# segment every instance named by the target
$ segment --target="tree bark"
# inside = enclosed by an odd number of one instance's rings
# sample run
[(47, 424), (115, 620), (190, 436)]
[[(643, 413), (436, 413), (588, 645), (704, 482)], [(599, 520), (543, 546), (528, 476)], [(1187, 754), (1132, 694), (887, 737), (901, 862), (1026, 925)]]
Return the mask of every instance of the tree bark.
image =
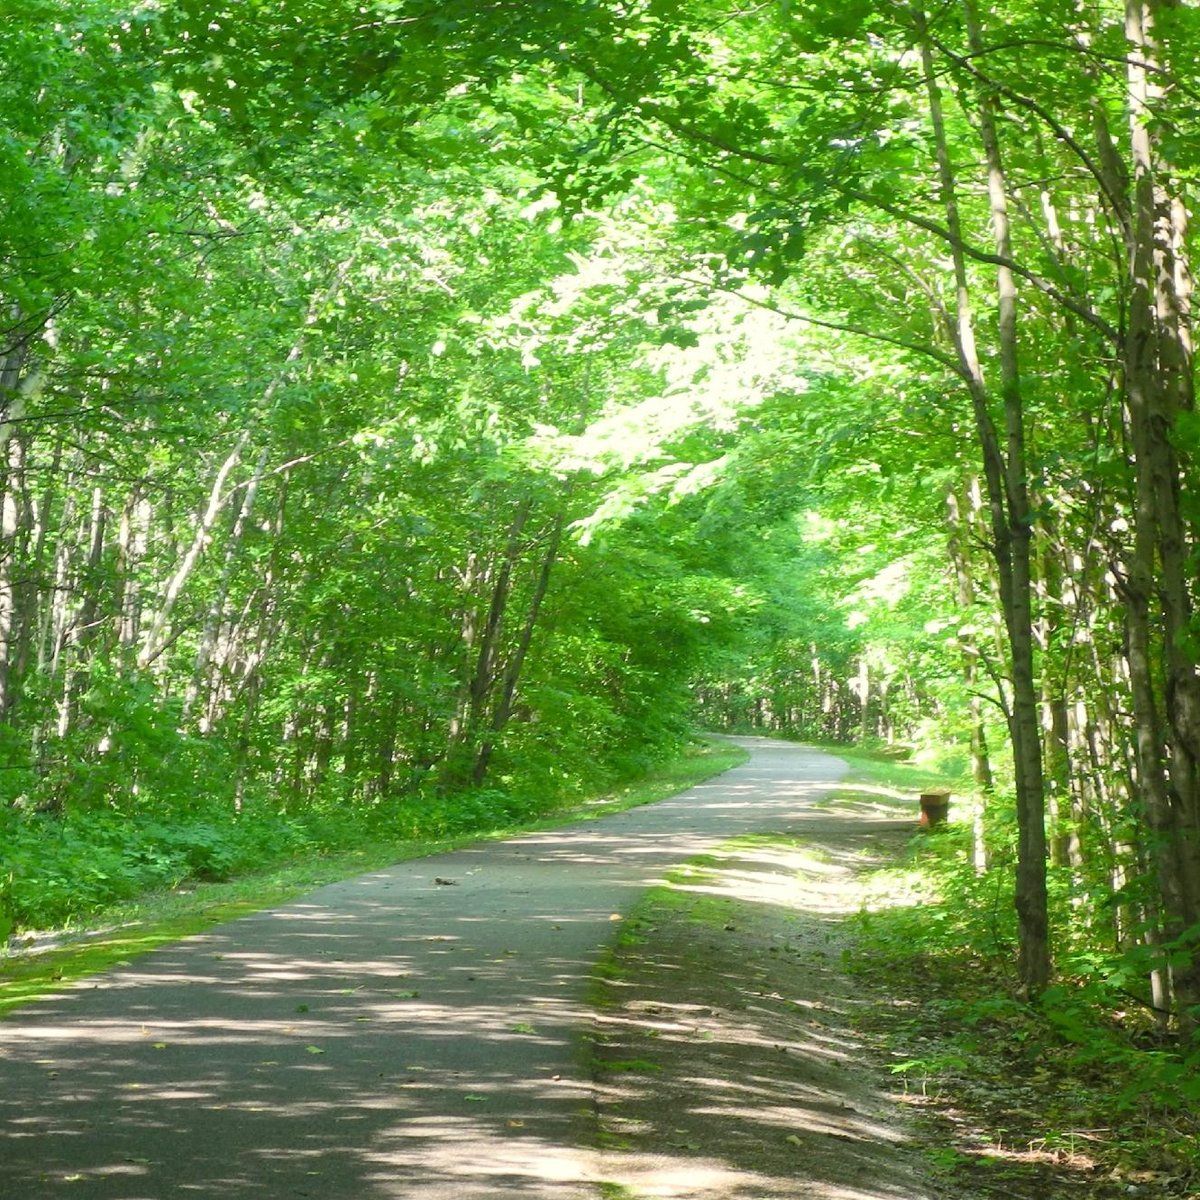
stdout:
[[(1018, 974), (1024, 989), (1034, 994), (1048, 983), (1051, 967), (1046, 869), (1045, 802), (1034, 656), (1030, 514), (1024, 450), (1024, 425), (1017, 354), (1015, 284), (1011, 270), (1003, 263), (997, 266), (1000, 334), (1001, 381), (1006, 447), (1002, 448), (977, 352), (955, 174), (944, 122), (940, 88), (928, 38), (922, 37), (921, 53), (939, 171), (940, 188), (953, 261), (957, 302), (953, 333), (962, 373), (971, 398), (991, 518), (994, 555), (997, 563), (1013, 693), (1007, 716), (1013, 746), (1018, 834), (1016, 901), (1018, 920)], [(1010, 259), (1003, 172), (993, 128), (984, 138), (988, 170), (988, 187), (999, 259)], [(980, 105), (981, 126), (986, 118), (987, 101)]]
[[(1200, 677), (1188, 649), (1193, 602), (1189, 564), (1193, 551), (1181, 509), (1181, 472), (1172, 437), (1178, 413), (1192, 404), (1190, 294), (1181, 233), (1184, 218), (1153, 130), (1156, 103), (1162, 98), (1162, 76), (1155, 33), (1156, 0), (1126, 0), (1127, 74), (1133, 188), (1129, 323), (1124, 350), (1124, 382), (1134, 460), (1135, 513), (1134, 544), (1126, 566), (1130, 667), (1136, 711), (1140, 781), (1163, 902), (1165, 940), (1179, 950), (1172, 975), (1177, 1011), (1184, 1020), (1200, 1001), (1200, 953), (1179, 939), (1200, 922)], [(1155, 639), (1155, 610), (1161, 619), (1161, 639)]]
[(469, 673), (456, 717), (451, 724), (443, 767), (443, 782), (452, 787), (471, 780), (476, 772), (475, 764), (479, 747), (475, 743), (483, 731), (489, 706), (501, 679), (502, 641), (506, 616), (513, 589), (513, 576), (521, 551), (522, 538), (532, 512), (532, 502), (527, 498), (518, 502), (507, 531), (504, 548), (491, 570), (483, 574), (483, 580), (491, 579), (490, 596), (487, 614), (481, 628), (476, 628), (473, 620), (463, 622), (464, 636), (470, 635), (476, 646), (473, 665), (468, 661)]
[(560, 513), (554, 523), (543, 555), (539, 573), (520, 634), (505, 669), (501, 691), (490, 720), (487, 733), (478, 750), (472, 773), (472, 782), (477, 786), (482, 785), (497, 740), (512, 716), (516, 691), (549, 584), (553, 568), (558, 556), (565, 517)]

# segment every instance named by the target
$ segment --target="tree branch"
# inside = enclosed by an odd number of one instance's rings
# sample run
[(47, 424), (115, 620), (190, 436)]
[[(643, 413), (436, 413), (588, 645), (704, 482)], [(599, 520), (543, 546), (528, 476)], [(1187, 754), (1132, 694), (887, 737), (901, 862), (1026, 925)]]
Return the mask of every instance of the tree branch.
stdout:
[(963, 377), (963, 370), (955, 357), (926, 344), (886, 334), (847, 322), (841, 322), (820, 318), (781, 306), (770, 301), (758, 299), (733, 286), (722, 284), (714, 280), (702, 280), (682, 274), (670, 276), (704, 289), (714, 289), (733, 296), (751, 306), (775, 313), (788, 319), (889, 344), (932, 359), (953, 372), (956, 376)]
[(978, 68), (972, 60), (974, 56), (965, 56), (956, 53), (939, 40), (931, 37), (931, 41), (944, 56), (1005, 98), (1035, 114), (1048, 126), (1056, 138), (1073, 152), (1096, 182), (1118, 222), (1128, 237), (1130, 220), (1128, 206), (1120, 196), (1113, 193), (1103, 172), (1083, 146), (1047, 108), (1031, 97), (1022, 94)]
[(957, 247), (967, 257), (986, 264), (1006, 267), (1098, 331), (1115, 344), (1119, 341), (1118, 331), (1089, 307), (1064, 294), (1034, 271), (1005, 256), (982, 250), (953, 235), (945, 226), (934, 220), (919, 215), (897, 205), (891, 204), (870, 193), (842, 186), (841, 191), (850, 198), (931, 233), (949, 245)]

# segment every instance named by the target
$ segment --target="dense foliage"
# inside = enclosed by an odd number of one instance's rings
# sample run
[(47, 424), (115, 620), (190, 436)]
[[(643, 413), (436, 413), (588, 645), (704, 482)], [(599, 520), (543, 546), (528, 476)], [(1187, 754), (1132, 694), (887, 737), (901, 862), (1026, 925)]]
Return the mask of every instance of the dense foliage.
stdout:
[(829, 738), (959, 744), (978, 788), (970, 871), (1012, 887), (1019, 977), (1034, 992), (1083, 953), (1113, 964), (1150, 1011), (1194, 1026), (1200, 1002), (1200, 714), (1189, 200), (1198, 164), (1189, 65), (1200, 40), (1193, 6), (1168, 3), (910, 6), (714, 0), (202, 4), (189, 0), (37, 0), (0, 27), (3, 473), (0, 579), (0, 920), (59, 919), (105, 900), (105, 879), (167, 882), (330, 841), (349, 823), (416, 831), (538, 809), (641, 767), (686, 734), (691, 719)]

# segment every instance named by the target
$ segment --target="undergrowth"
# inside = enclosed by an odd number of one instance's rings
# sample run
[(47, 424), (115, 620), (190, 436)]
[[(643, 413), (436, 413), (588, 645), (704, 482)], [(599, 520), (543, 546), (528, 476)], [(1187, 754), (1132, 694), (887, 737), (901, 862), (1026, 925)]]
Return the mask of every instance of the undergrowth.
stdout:
[[(1001, 861), (981, 875), (974, 870), (970, 828), (954, 825), (914, 839), (907, 862), (874, 877), (877, 904), (868, 904), (858, 919), (861, 950), (852, 964), (868, 985), (890, 992), (892, 1000), (867, 1017), (868, 1027), (888, 1044), (894, 1071), (907, 1092), (946, 1128), (941, 1131), (958, 1147), (939, 1164), (966, 1183), (985, 1175), (992, 1185), (1023, 1182), (1044, 1189), (1046, 1170), (1086, 1187), (1089, 1195), (1200, 1196), (1200, 1043), (1157, 1022), (1143, 990), (1139, 953), (1101, 952), (1060, 945), (1058, 978), (1034, 1003), (1021, 999), (1012, 970), (1016, 934), (1009, 868)], [(1069, 898), (1062, 880), (1052, 882), (1057, 928), (1068, 928)], [(1004, 855), (1003, 837), (994, 849)]]
[[(360, 847), (441, 841), (525, 827), (539, 819), (570, 813), (578, 805), (519, 791), (479, 789), (445, 797), (410, 797), (360, 810), (344, 805), (292, 814), (266, 803), (250, 804), (240, 810), (200, 800), (181, 810), (152, 816), (109, 809), (73, 808), (62, 815), (10, 810), (0, 814), (0, 923), (0, 934), (23, 929), (53, 929), (78, 923), (146, 893), (175, 890), (199, 882), (223, 881), (292, 861), (340, 855)], [(622, 799), (642, 802), (690, 782), (697, 772), (712, 773), (741, 760), (742, 753), (726, 744), (703, 742), (603, 796), (604, 812), (621, 806)], [(638, 785), (649, 782), (649, 794)]]

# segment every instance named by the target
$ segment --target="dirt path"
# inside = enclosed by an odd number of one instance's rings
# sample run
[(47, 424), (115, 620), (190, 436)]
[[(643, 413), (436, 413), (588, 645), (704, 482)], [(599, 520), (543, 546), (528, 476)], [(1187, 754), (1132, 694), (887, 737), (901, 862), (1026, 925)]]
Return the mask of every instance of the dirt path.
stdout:
[[(51, 997), (0, 1022), (0, 1196), (23, 1200), (70, 1195), (95, 1200), (160, 1200), (173, 1196), (248, 1198), (492, 1200), (513, 1195), (567, 1200), (622, 1195), (611, 1149), (598, 1158), (588, 988), (593, 967), (642, 897), (670, 868), (739, 834), (819, 827), (817, 804), (842, 771), (838, 759), (796, 747), (746, 738), (752, 762), (669, 801), (597, 821), (409, 863), (319, 890), (304, 899), (189, 939)], [(649, 1191), (645, 1194), (923, 1198), (920, 1190), (815, 1192), (785, 1173), (770, 1191)], [(762, 1078), (745, 1098), (758, 1108), (785, 1074)], [(886, 1125), (861, 1125), (862, 1140), (894, 1141)], [(728, 1173), (754, 1172), (742, 1156), (719, 1167)], [(738, 976), (736, 955), (718, 969)], [(689, 1085), (699, 1095), (709, 1082), (699, 1078)], [(887, 1157), (870, 1169), (892, 1170)]]
[(801, 836), (743, 839), (646, 897), (604, 968), (596, 1032), (598, 1108), (605, 1151), (602, 1167), (612, 1197), (644, 1200), (922, 1200), (937, 1194), (921, 1177), (925, 1169), (894, 1097), (894, 1082), (854, 1027), (858, 1010), (887, 999), (864, 994), (846, 968), (854, 947), (845, 922), (863, 903), (862, 868), (891, 858), (912, 832), (912, 821), (890, 822), (886, 810), (838, 816), (811, 811)]

